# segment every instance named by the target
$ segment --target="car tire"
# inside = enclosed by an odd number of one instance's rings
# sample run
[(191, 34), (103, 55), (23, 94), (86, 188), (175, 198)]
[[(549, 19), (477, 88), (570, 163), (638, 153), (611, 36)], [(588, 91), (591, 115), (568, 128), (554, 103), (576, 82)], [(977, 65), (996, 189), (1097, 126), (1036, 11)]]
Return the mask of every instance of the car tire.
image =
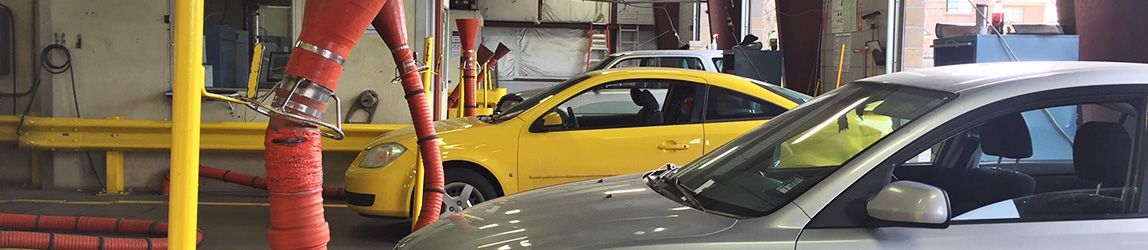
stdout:
[[(472, 170), (461, 168), (447, 168), (445, 171), (445, 183), (444, 190), (448, 193), (443, 198), (444, 204), (440, 212), (444, 216), (448, 216), (474, 205), (496, 198), (498, 193), (492, 184), (482, 175)], [(463, 192), (469, 192), (469, 197), (465, 199), (457, 197), (463, 194)], [(453, 204), (446, 204), (449, 202)]]

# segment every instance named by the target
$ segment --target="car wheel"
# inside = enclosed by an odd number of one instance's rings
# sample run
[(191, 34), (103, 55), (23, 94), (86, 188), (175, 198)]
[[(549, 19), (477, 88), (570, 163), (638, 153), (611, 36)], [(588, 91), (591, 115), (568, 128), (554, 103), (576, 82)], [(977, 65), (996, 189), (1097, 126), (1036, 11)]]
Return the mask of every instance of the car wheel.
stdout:
[(471, 170), (458, 168), (452, 168), (445, 171), (445, 184), (444, 189), (447, 193), (443, 198), (443, 206), (441, 210), (441, 217), (445, 217), (461, 211), (467, 208), (497, 197), (497, 192), (491, 183), (481, 175)]

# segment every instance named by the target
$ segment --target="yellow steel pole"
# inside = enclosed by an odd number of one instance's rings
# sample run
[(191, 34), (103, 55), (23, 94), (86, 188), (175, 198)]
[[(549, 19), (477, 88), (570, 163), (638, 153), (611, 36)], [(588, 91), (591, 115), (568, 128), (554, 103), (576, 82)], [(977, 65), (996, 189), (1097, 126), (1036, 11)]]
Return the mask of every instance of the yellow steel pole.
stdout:
[(836, 81), (836, 88), (840, 88), (841, 77), (843, 69), (843, 62), (845, 53), (846, 45), (847, 44), (842, 44), (841, 46), (841, 50), (839, 58), (839, 62), (838, 67)]
[[(424, 90), (429, 98), (427, 97), (429, 108), (434, 109), (434, 104), (439, 98), (438, 93), (433, 93), (432, 84), (434, 76), (436, 73), (434, 55), (434, 37), (426, 37), (424, 40), (424, 63), (428, 68), (423, 74), (423, 78)], [(431, 110), (434, 112), (438, 112), (437, 110)]]
[[(434, 37), (426, 37), (424, 40), (425, 55), (424, 65), (430, 67), (427, 71), (423, 73), (424, 89), (428, 94), (426, 95), (434, 97), (428, 98), (428, 102), (429, 107), (434, 107), (433, 103), (440, 97), (437, 95), (432, 95), (431, 82), (435, 73), (434, 62)], [(417, 164), (411, 207), (412, 222), (411, 225), (413, 231), (418, 222), (418, 215), (421, 214), (421, 208), (422, 204), (425, 173), (423, 164), (420, 159)], [(437, 110), (432, 112), (438, 112)]]
[(483, 79), (478, 79), (483, 83), (480, 87), (483, 91), (480, 92), (483, 94), (483, 101), (482, 105), (476, 105), (485, 108), (489, 101), (489, 93), (490, 89), (486, 87), (490, 83), (486, 80), (489, 79), (489, 72), (487, 68), (488, 63), (483, 63), (481, 68), (483, 77)]
[(421, 214), (421, 208), (423, 201), (423, 193), (425, 176), (425, 171), (423, 163), (420, 156), (420, 159), (417, 163), (416, 171), (413, 194), (412, 200), (411, 213), (412, 222), (410, 223), (413, 231), (418, 222), (418, 215)]
[(197, 208), (198, 202), (198, 169), (200, 138), (201, 100), (201, 92), (204, 82), (204, 70), (202, 66), (204, 0), (177, 0), (175, 8), (174, 80), (173, 89), (171, 169), (171, 190), (169, 210), (169, 231), (168, 236), (170, 249), (185, 250), (196, 249)]

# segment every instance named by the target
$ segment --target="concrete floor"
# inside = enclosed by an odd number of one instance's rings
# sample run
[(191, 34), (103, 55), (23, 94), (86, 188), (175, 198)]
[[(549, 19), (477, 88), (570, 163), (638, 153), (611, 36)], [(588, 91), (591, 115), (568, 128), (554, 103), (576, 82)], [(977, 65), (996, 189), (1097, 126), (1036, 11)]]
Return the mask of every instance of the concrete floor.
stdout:
[[(166, 195), (136, 194), (121, 196), (99, 196), (85, 193), (56, 191), (40, 191), (12, 188), (0, 188), (0, 212), (51, 215), (75, 215), (167, 221), (168, 208)], [(265, 191), (212, 191), (200, 191), (199, 227), (204, 237), (198, 249), (267, 249), (267, 231), (269, 227), (269, 215)], [(391, 249), (397, 241), (409, 233), (410, 220), (365, 218), (348, 208), (340, 201), (327, 201), (326, 219), (330, 225), (332, 238), (329, 244), (330, 249)]]

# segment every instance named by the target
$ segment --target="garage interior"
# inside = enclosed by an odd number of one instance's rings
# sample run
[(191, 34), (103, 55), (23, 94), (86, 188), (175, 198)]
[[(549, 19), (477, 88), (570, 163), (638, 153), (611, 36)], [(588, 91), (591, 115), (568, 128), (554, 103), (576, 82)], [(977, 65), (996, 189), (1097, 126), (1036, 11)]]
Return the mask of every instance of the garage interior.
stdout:
[[(815, 97), (860, 79), (897, 72), (959, 64), (1016, 61), (1100, 61), (1148, 63), (1148, 0), (567, 0), (404, 0), (0, 0), (0, 84), (0, 240), (0, 248), (30, 249), (326, 249), (390, 249), (414, 230), (439, 220), (437, 211), (454, 208), (442, 205), (452, 163), (437, 156), (441, 143), (432, 122), (495, 114), (504, 96), (562, 84), (615, 55), (633, 51), (721, 50), (719, 72), (753, 79)], [(413, 126), (417, 145), (402, 149), (423, 155), (407, 189), (411, 196), (407, 218), (364, 216), (346, 205), (360, 196), (344, 191), (349, 166), (356, 165), (379, 135)], [(682, 67), (666, 63), (645, 66)]]

